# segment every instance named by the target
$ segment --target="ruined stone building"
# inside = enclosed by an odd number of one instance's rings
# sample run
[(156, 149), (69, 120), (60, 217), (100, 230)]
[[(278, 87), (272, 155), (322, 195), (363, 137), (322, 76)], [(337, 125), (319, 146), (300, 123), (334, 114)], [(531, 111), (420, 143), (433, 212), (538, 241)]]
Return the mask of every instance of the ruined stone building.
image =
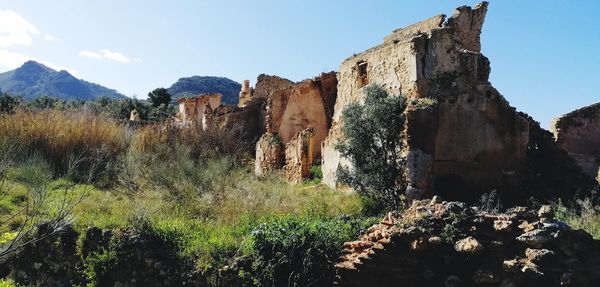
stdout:
[(585, 174), (592, 178), (599, 179), (600, 153), (600, 103), (581, 108), (567, 114), (561, 116), (553, 121), (551, 125), (551, 129), (559, 146), (568, 152), (569, 154), (576, 162)]
[(206, 121), (205, 116), (207, 108), (211, 110), (218, 108), (221, 104), (222, 95), (218, 93), (214, 93), (210, 94), (204, 94), (193, 97), (187, 98), (180, 98), (177, 100), (178, 106), (178, 111), (177, 118), (183, 123), (189, 123), (193, 122), (201, 124), (205, 124)]
[(279, 169), (285, 167), (286, 178), (293, 182), (298, 182), (307, 177), (311, 166), (321, 157), (321, 145), (328, 133), (333, 113), (333, 108), (337, 95), (337, 78), (335, 72), (329, 72), (314, 78), (291, 84), (287, 80), (283, 80), (272, 77), (259, 77), (254, 93), (254, 97), (267, 99), (267, 105), (265, 122), (266, 132), (257, 144), (256, 155), (256, 175), (262, 175), (265, 171)]
[[(407, 98), (402, 157), (406, 165), (404, 178), (407, 183), (406, 195), (411, 199), (439, 193), (446, 198), (472, 200), (492, 190), (504, 190), (522, 199), (540, 190), (556, 196), (572, 193), (590, 186), (590, 182), (582, 178), (581, 172), (539, 124), (525, 114), (517, 112), (489, 82), (490, 62), (481, 52), (480, 36), (489, 3), (483, 2), (473, 7), (463, 6), (456, 9), (452, 16), (439, 15), (395, 31), (384, 39), (382, 44), (355, 55), (343, 61), (338, 72), (323, 73), (318, 77), (296, 83), (276, 76), (259, 75), (254, 89), (245, 81), (240, 94), (240, 107), (247, 107), (251, 102), (263, 100), (266, 107), (262, 118), (265, 132), (256, 144), (255, 173), (260, 176), (269, 171), (284, 170), (286, 179), (294, 183), (308, 177), (311, 165), (321, 163), (324, 183), (332, 187), (341, 187), (337, 175), (339, 168), (352, 166), (335, 148), (342, 141), (343, 111), (351, 103), (361, 102), (364, 98), (364, 88), (369, 85), (379, 85), (393, 95), (402, 95)], [(591, 142), (585, 146), (585, 155), (592, 153)], [(566, 138), (562, 142), (570, 144)]]
[(406, 179), (409, 185), (408, 194), (422, 195), (437, 184), (447, 186), (458, 185), (484, 189), (516, 181), (516, 176), (525, 163), (528, 138), (528, 124), (488, 81), (490, 70), (489, 61), (480, 51), (480, 35), (488, 4), (484, 2), (472, 8), (465, 6), (459, 7), (451, 17), (439, 15), (413, 25), (395, 31), (384, 39), (384, 43), (345, 60), (340, 67), (338, 90), (332, 127), (322, 147), (324, 183), (334, 187), (338, 184), (336, 173), (339, 167), (349, 164), (334, 147), (341, 138), (342, 112), (348, 104), (359, 101), (364, 97), (363, 88), (370, 84), (380, 85), (393, 94), (403, 94), (409, 101), (424, 98), (435, 99), (438, 103), (425, 108), (409, 107), (407, 111), (405, 159), (407, 163)]

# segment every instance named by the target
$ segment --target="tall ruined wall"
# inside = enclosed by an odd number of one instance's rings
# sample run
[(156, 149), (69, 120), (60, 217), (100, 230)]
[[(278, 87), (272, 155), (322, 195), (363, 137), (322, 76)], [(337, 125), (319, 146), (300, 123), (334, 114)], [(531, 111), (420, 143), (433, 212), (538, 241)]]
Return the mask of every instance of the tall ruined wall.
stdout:
[[(516, 176), (524, 164), (528, 137), (528, 124), (488, 82), (489, 62), (480, 52), (479, 37), (487, 9), (487, 3), (483, 2), (472, 9), (466, 6), (460, 7), (455, 11), (454, 15), (444, 22), (444, 16), (440, 15), (396, 31), (385, 39), (384, 43), (346, 60), (340, 67), (337, 99), (331, 130), (323, 145), (323, 174), (325, 183), (334, 187), (337, 183), (336, 173), (338, 166), (348, 164), (334, 148), (341, 136), (340, 129), (342, 124), (341, 113), (348, 104), (362, 100), (364, 96), (363, 89), (366, 85), (373, 84), (381, 85), (392, 94), (402, 94), (409, 99), (432, 98), (439, 102), (426, 114), (422, 113), (416, 118), (408, 112), (406, 132), (408, 140), (405, 155), (407, 162), (407, 178), (409, 182), (409, 191), (417, 194), (429, 191), (438, 182), (438, 186), (452, 184), (465, 185), (483, 189), (516, 181)], [(424, 124), (429, 128), (420, 128)]]
[(267, 75), (265, 74), (260, 74), (257, 79), (256, 85), (255, 85), (252, 97), (255, 98), (267, 99), (273, 92), (288, 88), (295, 84), (293, 82), (287, 79), (276, 76)]
[(593, 178), (598, 178), (598, 170), (600, 163), (600, 102), (574, 111), (555, 119), (551, 125), (552, 131), (559, 146), (569, 153), (569, 154), (577, 163), (585, 174)]
[[(261, 175), (268, 170), (277, 169), (272, 165), (275, 161), (269, 160), (264, 156), (274, 154), (275, 146), (264, 144), (268, 139), (277, 137), (284, 146), (289, 143), (303, 131), (307, 129), (311, 129), (311, 139), (309, 144), (310, 158), (321, 158), (321, 144), (326, 137), (332, 120), (333, 108), (337, 95), (337, 77), (335, 72), (323, 73), (318, 77), (302, 81), (287, 88), (272, 92), (268, 97), (266, 116), (266, 128), (267, 134), (263, 135), (264, 139), (257, 145), (255, 173)], [(305, 171), (294, 172), (302, 177), (306, 175)], [(289, 149), (284, 152), (288, 156)]]
[(266, 102), (262, 99), (254, 99), (241, 108), (234, 106), (221, 106), (213, 111), (211, 115), (211, 124), (223, 130), (235, 133), (239, 136), (241, 140), (247, 140), (253, 146), (260, 137), (265, 131), (265, 110)]

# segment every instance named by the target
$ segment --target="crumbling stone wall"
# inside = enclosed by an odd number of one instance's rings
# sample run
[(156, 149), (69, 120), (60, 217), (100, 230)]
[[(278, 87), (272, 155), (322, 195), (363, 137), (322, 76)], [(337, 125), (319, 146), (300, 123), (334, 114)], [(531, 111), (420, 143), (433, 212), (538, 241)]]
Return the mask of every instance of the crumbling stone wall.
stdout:
[(549, 206), (543, 206), (538, 212), (522, 207), (515, 207), (503, 213), (485, 212), (458, 202), (445, 202), (436, 197), (432, 200), (414, 201), (411, 207), (400, 216), (388, 215), (381, 223), (370, 228), (359, 240), (345, 243), (343, 255), (336, 266), (337, 274), (336, 286), (554, 286), (596, 286), (600, 276), (600, 241), (593, 239), (591, 235), (581, 230), (573, 230), (563, 222), (553, 220), (553, 212)]
[(294, 82), (290, 80), (276, 76), (262, 74), (257, 77), (257, 80), (252, 97), (259, 99), (268, 99), (271, 93), (293, 86)]
[(250, 81), (248, 80), (244, 80), (239, 94), (239, 98), (238, 107), (245, 107), (248, 102), (251, 101), (253, 96), (254, 90), (250, 85)]
[(270, 172), (279, 169), (283, 168), (285, 161), (285, 152), (283, 144), (281, 140), (277, 134), (266, 132), (258, 141), (256, 145), (255, 168), (255, 175), (260, 176), (264, 176), (266, 172)]
[(470, 189), (485, 190), (516, 182), (520, 171), (524, 166), (527, 150), (528, 124), (488, 82), (489, 62), (480, 52), (479, 37), (487, 9), (487, 1), (473, 8), (466, 6), (457, 8), (453, 16), (446, 20), (443, 14), (396, 31), (385, 39), (383, 44), (345, 60), (340, 67), (337, 99), (331, 128), (322, 148), (324, 182), (334, 188), (337, 184), (337, 171), (340, 166), (350, 164), (334, 149), (341, 136), (340, 128), (343, 124), (341, 113), (348, 104), (361, 101), (364, 96), (363, 88), (370, 84), (380, 85), (393, 94), (402, 94), (410, 100), (428, 97), (437, 101), (434, 108), (426, 112), (408, 112), (406, 127), (407, 146), (404, 154), (407, 164), (408, 193), (417, 197), (425, 195), (436, 187), (449, 187), (455, 199), (463, 197), (460, 193)]
[(593, 178), (598, 178), (598, 169), (600, 165), (600, 102), (571, 112), (553, 120), (551, 125), (551, 129), (559, 146), (568, 152), (571, 157), (575, 160), (585, 174)]
[[(276, 166), (267, 166), (275, 161), (265, 160), (264, 156), (273, 154), (277, 152), (286, 152), (281, 157), (288, 158), (288, 150), (280, 150), (275, 146), (264, 144), (274, 136), (278, 137), (283, 145), (289, 144), (294, 138), (307, 129), (311, 128), (311, 140), (307, 149), (310, 153), (311, 163), (321, 156), (321, 144), (327, 135), (331, 121), (331, 117), (337, 93), (337, 78), (335, 72), (321, 74), (318, 78), (304, 80), (287, 88), (272, 92), (268, 98), (266, 121), (266, 129), (268, 134), (264, 135), (265, 139), (260, 141), (260, 145), (257, 145), (255, 170), (257, 175), (262, 175), (265, 171), (276, 169)], [(299, 177), (303, 178), (308, 174), (304, 171), (300, 171), (294, 176), (287, 177), (295, 179), (291, 181), (297, 182)], [(292, 158), (298, 156), (290, 154)]]
[(311, 167), (314, 161), (314, 152), (312, 149), (315, 147), (314, 142), (314, 131), (311, 127), (301, 131), (294, 136), (287, 144), (285, 150), (285, 154), (286, 164), (284, 168), (286, 178), (289, 182), (298, 183), (309, 176)]
[(214, 93), (210, 94), (203, 94), (195, 97), (185, 98), (181, 98), (176, 101), (179, 105), (177, 118), (182, 122), (187, 123), (194, 122), (200, 124), (204, 121), (205, 111), (207, 106), (213, 110), (219, 107), (221, 104), (222, 95), (218, 93)]
[(264, 99), (253, 99), (243, 107), (239, 107), (230, 105), (223, 105), (214, 110), (206, 116), (211, 120), (206, 124), (238, 134), (241, 140), (248, 141), (253, 146), (265, 131), (265, 117), (266, 103)]

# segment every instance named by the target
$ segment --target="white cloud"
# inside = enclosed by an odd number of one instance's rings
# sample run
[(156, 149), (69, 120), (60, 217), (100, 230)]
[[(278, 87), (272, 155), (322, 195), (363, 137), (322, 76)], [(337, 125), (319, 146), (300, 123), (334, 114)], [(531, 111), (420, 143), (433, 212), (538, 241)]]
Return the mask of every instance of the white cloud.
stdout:
[(129, 58), (122, 54), (117, 52), (111, 51), (107, 49), (103, 49), (105, 50), (101, 50), (101, 52), (104, 58), (110, 60), (123, 63), (129, 63), (131, 60)]
[(31, 45), (32, 41), (31, 35), (36, 35), (40, 33), (38, 29), (18, 14), (13, 11), (7, 10), (0, 10), (0, 47), (4, 48), (16, 45), (23, 45), (27, 46)]
[(90, 51), (84, 50), (82, 51), (80, 51), (79, 56), (84, 57), (86, 57), (98, 59), (102, 59), (102, 55), (101, 55), (98, 53)]
[(58, 71), (63, 70), (67, 70), (71, 74), (78, 77), (78, 71), (74, 70), (42, 60), (26, 55), (1, 49), (0, 50), (0, 71), (6, 71), (15, 69), (19, 67), (27, 61), (32, 60), (41, 63), (46, 66)]
[(143, 59), (137, 58), (130, 58), (121, 53), (109, 50), (110, 49), (104, 49), (97, 52), (93, 51), (84, 50), (80, 51), (79, 56), (97, 59), (101, 59), (113, 61), (126, 64), (132, 62), (141, 63)]
[(51, 42), (55, 42), (59, 40), (55, 37), (49, 34), (45, 34), (44, 38), (45, 40)]

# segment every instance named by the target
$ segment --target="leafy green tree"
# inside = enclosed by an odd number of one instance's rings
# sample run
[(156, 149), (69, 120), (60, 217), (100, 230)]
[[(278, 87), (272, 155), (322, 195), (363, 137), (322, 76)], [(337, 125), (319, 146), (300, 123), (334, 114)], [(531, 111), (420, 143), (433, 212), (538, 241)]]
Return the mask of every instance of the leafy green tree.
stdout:
[(12, 96), (8, 94), (0, 92), (0, 114), (7, 113), (13, 113), (15, 109), (19, 106), (20, 102), (19, 98), (17, 97)]
[(382, 87), (375, 85), (365, 87), (365, 99), (364, 104), (356, 103), (351, 104), (342, 112), (343, 122), (342, 130), (345, 140), (339, 143), (337, 148), (343, 156), (349, 159), (352, 165), (352, 169), (342, 168), (337, 172), (341, 180), (355, 189), (360, 194), (380, 207), (395, 209), (401, 205), (401, 195), (405, 188), (403, 177), (404, 163), (400, 155), (403, 146), (402, 141), (402, 136), (405, 119), (404, 113), (406, 106), (406, 99), (402, 95), (390, 96)]
[(158, 107), (162, 105), (168, 106), (171, 101), (172, 96), (169, 93), (165, 88), (158, 88), (147, 94), (148, 98), (151, 103), (153, 107)]

